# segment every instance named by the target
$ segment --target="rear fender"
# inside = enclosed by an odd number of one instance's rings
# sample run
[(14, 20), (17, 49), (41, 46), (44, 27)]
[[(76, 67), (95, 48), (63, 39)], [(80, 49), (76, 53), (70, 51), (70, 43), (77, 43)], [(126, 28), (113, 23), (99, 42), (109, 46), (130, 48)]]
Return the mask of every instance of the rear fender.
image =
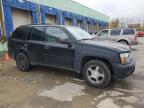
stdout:
[(118, 37), (117, 42), (124, 41), (128, 42), (129, 46), (131, 43), (130, 39), (126, 38), (119, 38)]

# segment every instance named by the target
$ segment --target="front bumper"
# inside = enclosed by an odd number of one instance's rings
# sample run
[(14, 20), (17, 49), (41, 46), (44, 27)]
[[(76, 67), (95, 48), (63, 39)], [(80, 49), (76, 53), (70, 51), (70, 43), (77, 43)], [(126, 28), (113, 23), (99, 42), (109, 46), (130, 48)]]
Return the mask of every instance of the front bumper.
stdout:
[(114, 63), (112, 64), (113, 68), (113, 75), (114, 79), (121, 79), (131, 75), (131, 73), (132, 75), (135, 70), (135, 61), (133, 60), (128, 64)]

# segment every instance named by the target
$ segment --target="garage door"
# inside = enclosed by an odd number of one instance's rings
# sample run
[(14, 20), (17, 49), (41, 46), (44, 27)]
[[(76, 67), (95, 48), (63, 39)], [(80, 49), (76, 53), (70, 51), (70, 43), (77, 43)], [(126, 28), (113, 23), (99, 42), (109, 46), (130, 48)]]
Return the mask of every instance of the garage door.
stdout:
[(12, 13), (13, 23), (14, 29), (21, 25), (31, 24), (32, 22), (32, 18), (31, 13), (32, 12), (18, 9), (12, 9)]
[(66, 17), (65, 21), (65, 25), (70, 26), (72, 26), (72, 20), (71, 19), (67, 19)]
[(2, 35), (1, 24), (1, 20), (0, 22), (0, 39)]
[(56, 16), (52, 15), (46, 15), (46, 24), (55, 25), (57, 24), (57, 20)]
[(91, 32), (91, 27), (90, 23), (87, 23), (87, 32), (91, 33), (89, 32)]
[(78, 21), (77, 26), (80, 28), (82, 28), (83, 24), (82, 26), (82, 21)]
[(97, 31), (97, 26), (98, 25), (94, 24), (94, 33), (98, 32)]

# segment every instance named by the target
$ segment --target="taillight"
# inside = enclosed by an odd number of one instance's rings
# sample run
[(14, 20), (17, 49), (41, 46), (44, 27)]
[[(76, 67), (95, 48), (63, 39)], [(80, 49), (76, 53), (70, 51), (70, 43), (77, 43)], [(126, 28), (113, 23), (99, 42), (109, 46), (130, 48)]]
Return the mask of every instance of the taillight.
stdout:
[(134, 39), (136, 40), (134, 41), (138, 41), (138, 34), (136, 34)]

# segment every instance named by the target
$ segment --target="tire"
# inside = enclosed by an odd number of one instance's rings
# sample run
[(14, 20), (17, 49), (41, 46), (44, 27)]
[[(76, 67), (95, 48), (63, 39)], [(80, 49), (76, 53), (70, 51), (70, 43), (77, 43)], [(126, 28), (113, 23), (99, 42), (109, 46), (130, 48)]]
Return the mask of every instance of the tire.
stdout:
[(120, 42), (120, 43), (125, 45), (129, 45), (127, 41), (123, 40), (118, 42)]
[(18, 53), (16, 56), (16, 64), (19, 70), (25, 72), (29, 71), (30, 69), (30, 64), (27, 56), (23, 53)]
[(97, 88), (101, 88), (105, 87), (110, 83), (111, 79), (111, 74), (110, 70), (106, 64), (104, 62), (96, 60), (91, 60), (93, 61), (90, 61), (84, 65), (83, 69), (82, 73), (83, 71), (83, 76), (85, 80), (89, 85)]

